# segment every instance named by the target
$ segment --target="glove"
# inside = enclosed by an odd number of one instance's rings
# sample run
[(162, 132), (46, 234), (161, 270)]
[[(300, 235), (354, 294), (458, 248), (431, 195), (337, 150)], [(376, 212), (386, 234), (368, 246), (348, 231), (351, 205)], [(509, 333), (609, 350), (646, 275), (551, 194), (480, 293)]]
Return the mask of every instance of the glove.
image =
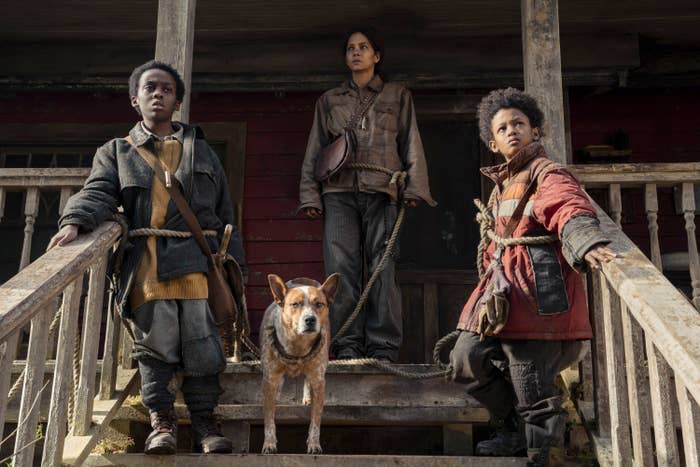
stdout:
[(495, 335), (502, 331), (508, 320), (509, 316), (509, 302), (507, 296), (510, 289), (510, 285), (505, 277), (502, 267), (499, 265), (493, 270), (488, 284), (479, 302), (478, 329), (482, 342), (486, 336)]

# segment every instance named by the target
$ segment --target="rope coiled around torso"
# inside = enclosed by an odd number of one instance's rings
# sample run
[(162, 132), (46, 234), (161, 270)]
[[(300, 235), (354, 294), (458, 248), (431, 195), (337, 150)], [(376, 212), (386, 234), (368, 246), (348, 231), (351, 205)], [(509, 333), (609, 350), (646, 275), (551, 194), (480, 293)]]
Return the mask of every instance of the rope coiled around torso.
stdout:
[(473, 199), (474, 203), (478, 210), (476, 216), (476, 220), (480, 227), (480, 241), (477, 251), (477, 268), (480, 280), (484, 275), (483, 258), (489, 244), (492, 240), (498, 247), (507, 247), (519, 245), (531, 245), (551, 243), (558, 241), (557, 235), (547, 235), (520, 237), (510, 237), (506, 238), (498, 235), (494, 229), (495, 221), (491, 212), (495, 199), (495, 190), (491, 195), (487, 206), (479, 199)]

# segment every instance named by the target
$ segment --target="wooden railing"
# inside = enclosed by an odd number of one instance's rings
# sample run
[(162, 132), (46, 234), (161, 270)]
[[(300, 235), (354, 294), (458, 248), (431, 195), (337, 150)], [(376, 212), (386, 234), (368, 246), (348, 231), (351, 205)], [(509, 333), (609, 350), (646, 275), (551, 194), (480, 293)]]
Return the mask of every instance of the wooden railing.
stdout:
[[(602, 227), (613, 241), (611, 247), (623, 257), (605, 265), (600, 272), (589, 274), (589, 303), (595, 336), (592, 346), (592, 372), (581, 371), (583, 387), (593, 387), (593, 394), (585, 394), (578, 407), (585, 418), (597, 422), (594, 438), (598, 460), (601, 465), (670, 466), (699, 466), (700, 460), (700, 315), (690, 301), (662, 275), (657, 219), (658, 213), (657, 186), (677, 186), (681, 193), (694, 302), (698, 304), (698, 260), (694, 221), (695, 213), (694, 183), (700, 182), (700, 164), (617, 164), (602, 166), (577, 166), (573, 168), (587, 188), (608, 187), (610, 217), (599, 208)], [(621, 189), (632, 186), (643, 187), (652, 260), (648, 259), (619, 228), (622, 215)]]
[[(625, 236), (608, 216), (601, 210), (599, 214), (604, 229), (613, 240), (611, 247), (624, 256), (602, 267), (602, 272), (591, 274), (589, 284), (590, 309), (594, 326), (593, 361), (594, 413), (587, 412), (585, 401), (579, 404), (585, 418), (595, 418), (597, 425), (596, 443), (599, 463), (603, 465), (628, 465), (643, 466), (654, 465), (654, 459), (659, 466), (681, 466), (681, 452), (687, 466), (699, 466), (700, 430), (700, 315), (688, 299), (671, 284), (636, 246)], [(681, 429), (681, 444), (677, 435), (678, 425)]]
[[(25, 372), (21, 384), (21, 398), (12, 459), (14, 467), (34, 465), (36, 441), (43, 442), (42, 465), (56, 466), (64, 462), (72, 464), (82, 462), (97, 441), (101, 430), (107, 425), (135, 381), (135, 370), (128, 370), (123, 375), (123, 386), (117, 389), (117, 370), (121, 328), (118, 316), (106, 320), (107, 324), (99, 391), (96, 387), (97, 368), (107, 261), (122, 230), (116, 223), (109, 222), (66, 246), (50, 250), (0, 287), (0, 395), (0, 428), (5, 426), (9, 398), (5, 396), (13, 383), (11, 370), (20, 330), (31, 323)], [(59, 320), (57, 350), (51, 388), (43, 383), (49, 337)], [(46, 427), (41, 436), (37, 432), (42, 394), (46, 391), (51, 393)], [(81, 322), (81, 298), (86, 272), (89, 278)], [(75, 352), (79, 352), (79, 359), (74, 359)], [(74, 361), (80, 365), (74, 369)]]
[[(700, 259), (698, 255), (695, 220), (696, 211), (695, 194), (695, 184), (700, 183), (700, 163), (655, 163), (653, 164), (622, 164), (580, 165), (570, 166), (587, 189), (596, 188), (605, 188), (608, 192), (608, 213), (619, 227), (622, 223), (623, 212), (632, 206), (623, 206), (622, 190), (629, 188), (642, 189), (649, 235), (650, 257), (653, 263), (661, 272), (662, 268), (662, 253), (659, 241), (659, 226), (658, 222), (659, 212), (658, 188), (673, 187), (680, 195), (680, 206), (684, 220), (687, 252), (687, 267), (691, 280), (693, 305), (700, 310)], [(668, 212), (664, 215), (675, 215), (675, 212)]]
[[(572, 167), (588, 188), (608, 188), (610, 212), (618, 225), (601, 210), (602, 226), (614, 241), (611, 247), (625, 255), (589, 277), (590, 308), (596, 336), (592, 346), (592, 371), (581, 371), (581, 383), (591, 382), (595, 393), (578, 404), (583, 414), (597, 423), (595, 438), (599, 462), (604, 465), (657, 465), (699, 465), (700, 427), (700, 315), (691, 304), (661, 273), (661, 250), (659, 244), (657, 186), (680, 186), (694, 297), (697, 302), (700, 274), (695, 239), (693, 183), (700, 181), (700, 164), (650, 164), (642, 165), (578, 166)], [(65, 247), (50, 250), (0, 287), (0, 395), (8, 394), (13, 383), (10, 370), (16, 352), (19, 330), (32, 323), (12, 458), (15, 466), (34, 465), (36, 440), (43, 442), (42, 465), (78, 464), (84, 460), (134, 384), (136, 371), (128, 369), (127, 351), (118, 315), (103, 319), (106, 327), (99, 391), (96, 386), (100, 321), (104, 315), (105, 263), (120, 233), (117, 224), (107, 223), (94, 232)], [(61, 210), (70, 193), (81, 185), (88, 172), (84, 169), (4, 169), (0, 171), (0, 214), (6, 190), (27, 190), (25, 211), (26, 223), (22, 257), (28, 264), (39, 190), (61, 191)], [(621, 191), (625, 186), (644, 186), (652, 258), (651, 262), (619, 228), (623, 211)], [(41, 437), (37, 435), (41, 394), (50, 390), (44, 384), (45, 364), (52, 332), (50, 322), (61, 320), (46, 428)], [(0, 396), (0, 427), (4, 427), (9, 399)], [(80, 318), (84, 274), (90, 273), (81, 323)], [(80, 352), (80, 365), (76, 373), (73, 367), (75, 351)]]
[(0, 222), (4, 215), (7, 191), (22, 191), (26, 192), (24, 203), (25, 226), (19, 270), (23, 269), (30, 262), (32, 242), (35, 222), (39, 211), (40, 191), (60, 191), (59, 208), (60, 215), (69, 197), (76, 191), (80, 189), (89, 173), (89, 169), (81, 168), (11, 168), (0, 170)]

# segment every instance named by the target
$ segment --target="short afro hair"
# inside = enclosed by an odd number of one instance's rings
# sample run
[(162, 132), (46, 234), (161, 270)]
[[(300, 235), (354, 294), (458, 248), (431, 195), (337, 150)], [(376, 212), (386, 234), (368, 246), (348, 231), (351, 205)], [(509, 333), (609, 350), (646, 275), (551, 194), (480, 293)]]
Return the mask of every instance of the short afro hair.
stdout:
[(177, 101), (182, 102), (185, 92), (185, 83), (180, 75), (174, 67), (167, 63), (155, 60), (151, 60), (135, 68), (132, 72), (129, 79), (129, 96), (137, 96), (140, 78), (147, 71), (153, 69), (159, 69), (168, 72), (173, 78), (176, 84), (176, 97)]
[(493, 118), (498, 111), (502, 109), (516, 109), (521, 111), (528, 117), (530, 124), (533, 128), (539, 128), (541, 137), (543, 133), (544, 116), (536, 101), (533, 97), (518, 89), (510, 87), (505, 89), (499, 89), (492, 91), (482, 99), (477, 107), (477, 111), (480, 137), (483, 142), (488, 145), (488, 141), (493, 140), (493, 134), (491, 129), (491, 125)]

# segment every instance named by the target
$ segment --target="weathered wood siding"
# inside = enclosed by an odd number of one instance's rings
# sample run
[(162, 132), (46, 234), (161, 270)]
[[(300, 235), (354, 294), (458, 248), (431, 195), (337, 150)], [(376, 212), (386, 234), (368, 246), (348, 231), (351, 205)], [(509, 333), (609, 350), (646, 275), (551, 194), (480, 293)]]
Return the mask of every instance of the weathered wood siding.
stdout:
[[(296, 214), (299, 172), (312, 119), (314, 103), (319, 94), (313, 92), (277, 94), (271, 91), (251, 93), (193, 93), (191, 114), (193, 122), (245, 122), (247, 127), (242, 230), (251, 272), (248, 293), (253, 329), (257, 328), (262, 312), (270, 300), (266, 279), (267, 273), (274, 272), (288, 278), (305, 275), (322, 280), (321, 222), (307, 220)], [(581, 89), (571, 89), (570, 94), (570, 120), (575, 163), (582, 162), (577, 151), (587, 144), (602, 144), (613, 130), (622, 129), (629, 135), (632, 152), (631, 162), (676, 162), (697, 160), (700, 154), (694, 109), (700, 104), (700, 97), (689, 91), (677, 89), (670, 93), (647, 91), (631, 91), (592, 95)], [(136, 121), (136, 116), (122, 90), (111, 93), (61, 92), (19, 92), (0, 96), (0, 123), (126, 123)], [(687, 244), (682, 216), (672, 215), (673, 192), (660, 190), (658, 199), (661, 252), (668, 252), (670, 246)], [(622, 220), (628, 235), (648, 253), (648, 232), (642, 192), (638, 193), (640, 202), (628, 202), (624, 190)], [(473, 222), (466, 212), (457, 222)], [(415, 291), (417, 302), (423, 302), (420, 288)], [(420, 99), (421, 92), (416, 92), (416, 100)]]
[[(621, 92), (591, 95), (589, 90), (578, 89), (570, 92), (571, 132), (574, 164), (584, 163), (580, 149), (588, 145), (607, 144), (613, 132), (621, 130), (627, 133), (632, 154), (627, 162), (634, 163), (657, 162), (700, 162), (699, 130), (692, 122), (697, 121), (694, 116), (700, 101), (700, 96), (689, 90), (659, 91), (641, 90), (628, 90)], [(661, 253), (685, 250), (687, 244), (683, 217), (674, 213), (674, 191), (670, 188), (660, 188), (658, 194), (658, 221)], [(644, 189), (623, 190), (621, 221), (625, 232), (647, 256), (651, 254), (644, 201)], [(601, 206), (607, 209), (606, 194), (599, 197), (593, 194)]]

